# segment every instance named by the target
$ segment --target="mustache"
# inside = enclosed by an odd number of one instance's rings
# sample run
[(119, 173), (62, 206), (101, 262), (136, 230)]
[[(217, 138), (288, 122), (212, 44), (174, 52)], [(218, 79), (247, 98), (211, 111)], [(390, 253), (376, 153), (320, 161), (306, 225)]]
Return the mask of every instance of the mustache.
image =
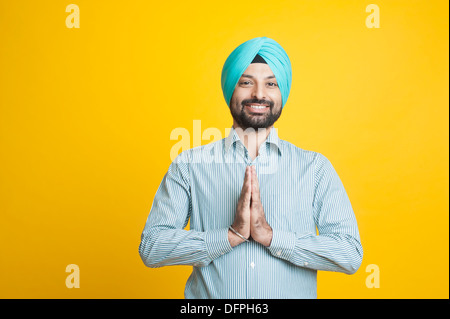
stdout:
[(241, 104), (243, 108), (246, 104), (259, 104), (269, 106), (271, 109), (274, 105), (274, 102), (265, 100), (253, 99), (246, 99), (248, 100), (243, 100)]

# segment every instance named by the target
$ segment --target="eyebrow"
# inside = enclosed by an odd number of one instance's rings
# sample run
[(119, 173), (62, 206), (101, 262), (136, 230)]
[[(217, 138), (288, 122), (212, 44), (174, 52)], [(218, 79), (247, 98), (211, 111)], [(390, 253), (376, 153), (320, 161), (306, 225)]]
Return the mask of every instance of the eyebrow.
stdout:
[[(245, 74), (242, 74), (242, 77), (249, 78), (255, 78), (251, 75)], [(267, 77), (264, 79), (268, 79), (275, 78), (275, 77), (276, 76), (272, 75)]]

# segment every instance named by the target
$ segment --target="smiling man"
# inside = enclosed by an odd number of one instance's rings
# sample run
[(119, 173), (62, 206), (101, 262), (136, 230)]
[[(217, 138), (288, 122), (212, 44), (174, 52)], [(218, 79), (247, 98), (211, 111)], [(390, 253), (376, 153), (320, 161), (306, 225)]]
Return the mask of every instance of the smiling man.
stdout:
[[(274, 39), (259, 37), (244, 42), (231, 53), (223, 66), (221, 83), (224, 97), (233, 118), (233, 124), (229, 135), (222, 140), (182, 152), (170, 166), (158, 189), (142, 235), (139, 250), (141, 258), (148, 267), (158, 267), (172, 265), (193, 265), (193, 271), (186, 284), (185, 298), (317, 298), (317, 270), (354, 274), (360, 266), (363, 253), (355, 216), (342, 182), (328, 159), (319, 153), (301, 149), (279, 138), (273, 125), (281, 115), (290, 91), (292, 77), (290, 60), (282, 47)], [(204, 161), (205, 154), (214, 154), (214, 161)], [(190, 219), (190, 230), (184, 229)]]

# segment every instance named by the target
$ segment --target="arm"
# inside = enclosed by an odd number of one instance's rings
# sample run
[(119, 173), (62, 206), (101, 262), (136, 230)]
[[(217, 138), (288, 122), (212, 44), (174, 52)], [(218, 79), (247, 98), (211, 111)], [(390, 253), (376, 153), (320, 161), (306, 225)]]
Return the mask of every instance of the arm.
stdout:
[(192, 210), (189, 177), (189, 166), (182, 152), (170, 166), (157, 191), (144, 229), (141, 238), (139, 253), (145, 265), (153, 268), (170, 265), (181, 265), (206, 266), (214, 259), (232, 250), (228, 239), (228, 229), (221, 229), (203, 232), (192, 230), (184, 230), (188, 222)]
[(361, 264), (363, 253), (356, 220), (350, 202), (343, 185), (339, 177), (330, 162), (323, 155), (318, 154), (315, 159), (315, 193), (313, 205), (314, 218), (319, 234), (298, 234), (274, 229), (271, 243), (268, 249), (275, 256), (289, 261), (296, 265), (312, 269), (342, 272), (348, 274), (354, 274)]

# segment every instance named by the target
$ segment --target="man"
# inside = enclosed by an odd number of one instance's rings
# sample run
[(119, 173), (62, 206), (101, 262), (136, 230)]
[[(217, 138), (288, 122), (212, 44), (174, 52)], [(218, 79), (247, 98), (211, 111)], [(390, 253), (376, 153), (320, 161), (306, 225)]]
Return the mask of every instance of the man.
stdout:
[[(229, 135), (222, 140), (182, 152), (170, 166), (158, 189), (142, 235), (139, 250), (142, 259), (149, 268), (170, 265), (193, 265), (193, 271), (185, 287), (185, 298), (317, 298), (316, 270), (334, 271), (352, 274), (360, 267), (363, 253), (356, 221), (348, 196), (336, 172), (330, 162), (320, 153), (303, 150), (279, 138), (273, 126), (287, 101), (291, 85), (291, 64), (286, 52), (276, 41), (266, 37), (252, 39), (238, 46), (226, 60), (222, 73), (222, 89), (233, 118), (233, 125)], [(190, 218), (190, 230), (184, 230)]]

